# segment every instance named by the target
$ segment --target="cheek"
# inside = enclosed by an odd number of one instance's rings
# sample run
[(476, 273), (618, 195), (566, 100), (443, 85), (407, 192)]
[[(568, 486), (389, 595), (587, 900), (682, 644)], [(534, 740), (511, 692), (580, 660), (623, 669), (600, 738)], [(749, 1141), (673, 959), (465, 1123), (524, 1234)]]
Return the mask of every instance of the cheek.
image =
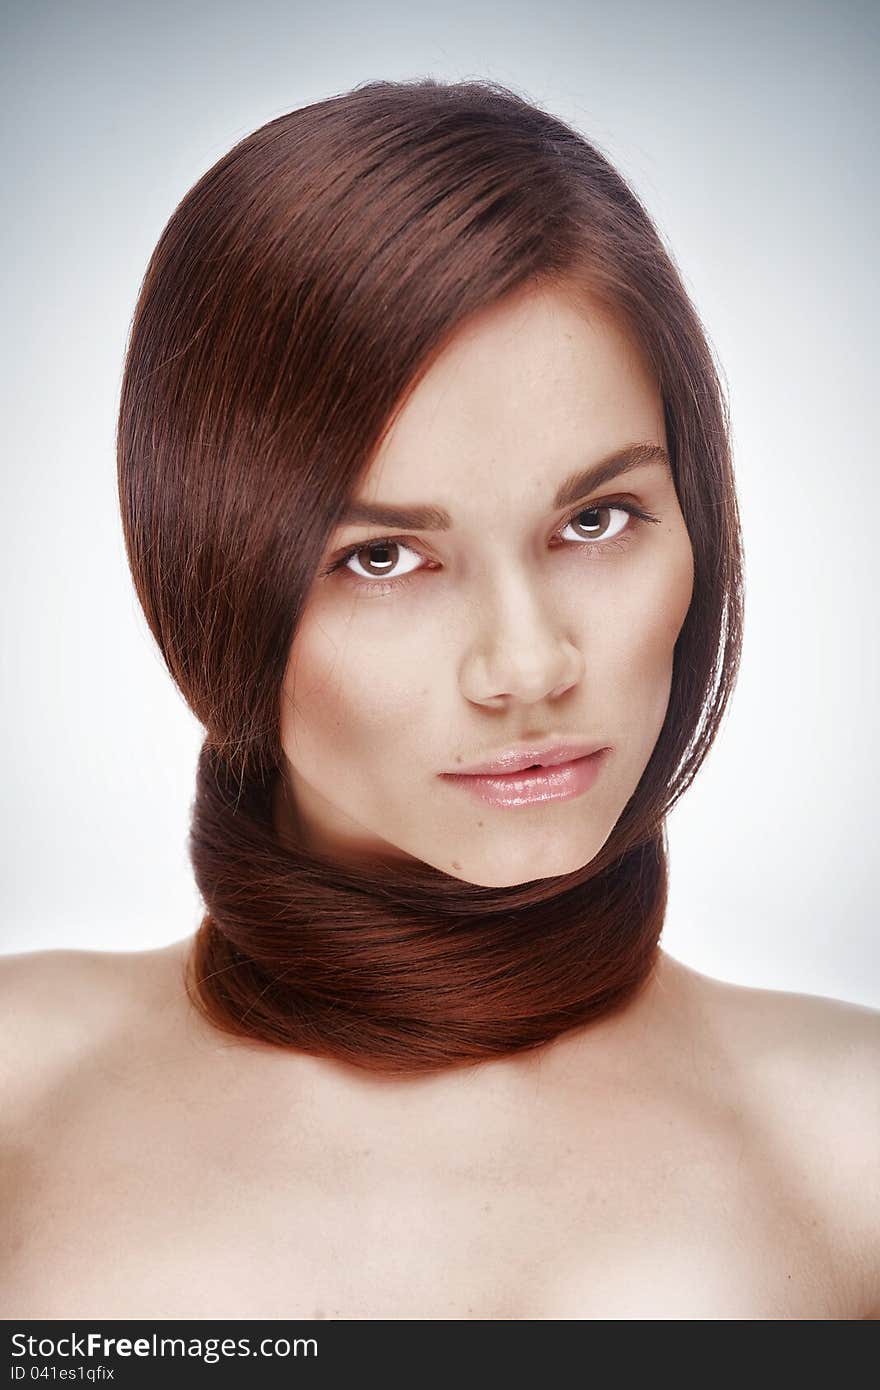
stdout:
[[(596, 644), (606, 653), (609, 670), (614, 672), (615, 692), (619, 700), (651, 707), (662, 722), (671, 683), (675, 644), (689, 608), (693, 589), (693, 570), (692, 553), (688, 543), (633, 574), (633, 583), (616, 588), (613, 600), (602, 612), (602, 627), (609, 641)], [(588, 670), (590, 643), (588, 639), (585, 646)]]
[(421, 694), (425, 693), (424, 667), (407, 644), (381, 635), (379, 624), (367, 622), (354, 613), (349, 623), (317, 614), (304, 616), (293, 645), (284, 682), (284, 706), (282, 716), (282, 741), (290, 756), (295, 744), (302, 750), (305, 743), (326, 747), (331, 754), (357, 749), (361, 757), (372, 745), (383, 749), (391, 738), (398, 743), (411, 722)]
[(646, 658), (653, 661), (666, 661), (671, 665), (675, 644), (688, 611), (692, 595), (693, 581), (692, 564), (689, 559), (675, 566), (666, 567), (656, 575), (644, 594), (637, 614), (632, 617), (639, 634)]

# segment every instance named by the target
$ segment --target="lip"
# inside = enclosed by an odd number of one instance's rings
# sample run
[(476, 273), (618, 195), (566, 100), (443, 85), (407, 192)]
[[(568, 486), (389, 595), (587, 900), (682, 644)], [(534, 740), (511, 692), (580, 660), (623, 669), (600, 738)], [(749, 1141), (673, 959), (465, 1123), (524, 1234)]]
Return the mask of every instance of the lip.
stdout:
[(582, 795), (594, 785), (611, 750), (607, 747), (602, 747), (587, 755), (548, 766), (499, 774), (442, 774), (444, 780), (457, 784), (490, 805), (501, 808), (508, 808), (569, 799)]
[(535, 763), (546, 768), (574, 761), (600, 751), (605, 746), (598, 742), (569, 739), (556, 739), (536, 742), (526, 746), (512, 747), (483, 762), (442, 775), (467, 776), (504, 775), (525, 770)]

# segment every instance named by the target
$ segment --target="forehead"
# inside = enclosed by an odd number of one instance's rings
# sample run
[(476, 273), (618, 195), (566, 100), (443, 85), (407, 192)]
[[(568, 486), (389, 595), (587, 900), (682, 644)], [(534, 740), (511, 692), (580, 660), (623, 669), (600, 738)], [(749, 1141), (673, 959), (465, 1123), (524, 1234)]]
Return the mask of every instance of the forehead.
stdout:
[(419, 383), (391, 427), (357, 493), (362, 500), (438, 501), (459, 499), (463, 488), (497, 489), (507, 495), (519, 482), (525, 489), (544, 488), (570, 471), (635, 440), (665, 439), (663, 408), (659, 390), (641, 351), (622, 326), (602, 308), (561, 289), (522, 292), (478, 314), (456, 334)]

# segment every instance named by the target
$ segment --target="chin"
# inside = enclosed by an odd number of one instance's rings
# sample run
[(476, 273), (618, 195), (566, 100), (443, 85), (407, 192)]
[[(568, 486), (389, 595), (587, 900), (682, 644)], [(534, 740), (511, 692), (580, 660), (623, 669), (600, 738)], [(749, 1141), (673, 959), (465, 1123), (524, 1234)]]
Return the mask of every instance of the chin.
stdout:
[(448, 862), (440, 867), (451, 876), (477, 886), (492, 888), (513, 887), (543, 879), (565, 876), (583, 868), (600, 852), (601, 844), (585, 847), (582, 842), (578, 848), (572, 848), (567, 854), (560, 854), (558, 843), (545, 853), (536, 852), (529, 857), (520, 853), (508, 859), (480, 862), (476, 859), (456, 861), (461, 867), (451, 867)]

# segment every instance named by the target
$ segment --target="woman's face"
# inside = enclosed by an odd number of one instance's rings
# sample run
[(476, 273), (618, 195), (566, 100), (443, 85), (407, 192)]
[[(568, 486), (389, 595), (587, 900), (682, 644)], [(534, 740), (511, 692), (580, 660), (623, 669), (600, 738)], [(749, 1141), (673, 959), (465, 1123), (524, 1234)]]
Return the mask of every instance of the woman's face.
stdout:
[[(661, 730), (670, 694), (674, 645), (689, 607), (694, 579), (691, 547), (669, 468), (656, 456), (597, 486), (584, 482), (556, 498), (574, 476), (636, 444), (666, 449), (663, 408), (657, 388), (635, 344), (605, 314), (558, 290), (520, 293), (480, 313), (456, 336), (410, 397), (352, 500), (378, 508), (434, 509), (448, 513), (449, 527), (357, 522), (332, 532), (291, 649), (283, 690), (281, 735), (298, 823), (278, 797), (275, 824), (293, 826), (308, 846), (341, 859), (421, 860), (462, 881), (493, 888), (575, 872), (598, 854), (641, 778)], [(548, 737), (606, 746), (593, 785), (570, 798), (496, 806), (441, 776)], [(354, 547), (357, 554), (327, 575), (328, 566)], [(655, 523), (627, 513), (626, 504), (657, 518)]]

